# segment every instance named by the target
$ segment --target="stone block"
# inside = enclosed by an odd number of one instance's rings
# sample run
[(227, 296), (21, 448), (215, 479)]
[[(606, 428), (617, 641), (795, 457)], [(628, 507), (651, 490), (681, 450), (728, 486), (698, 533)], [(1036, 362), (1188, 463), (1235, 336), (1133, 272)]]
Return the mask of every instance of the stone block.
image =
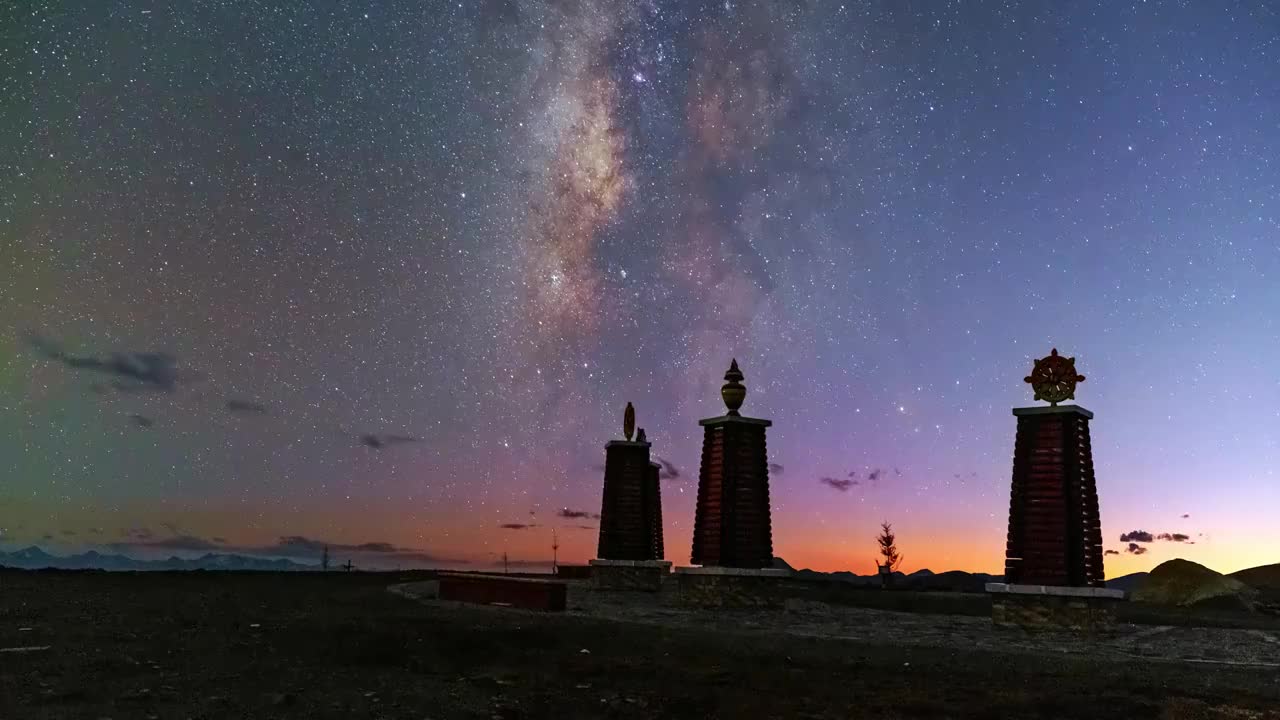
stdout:
[(688, 606), (705, 608), (742, 609), (784, 609), (786, 602), (786, 587), (793, 574), (787, 570), (763, 569), (758, 570), (717, 567), (688, 567), (676, 569), (679, 603)]
[(595, 590), (616, 591), (634, 591), (657, 592), (661, 590), (664, 579), (670, 574), (671, 563), (667, 561), (635, 561), (596, 559), (590, 561), (592, 583)]
[(1099, 588), (1062, 588), (1050, 586), (1013, 586), (993, 585), (989, 587), (992, 600), (992, 619), (995, 626), (1016, 627), (1028, 630), (1098, 632), (1113, 628), (1116, 623), (1116, 611), (1118, 603), (1123, 601), (1123, 594)]

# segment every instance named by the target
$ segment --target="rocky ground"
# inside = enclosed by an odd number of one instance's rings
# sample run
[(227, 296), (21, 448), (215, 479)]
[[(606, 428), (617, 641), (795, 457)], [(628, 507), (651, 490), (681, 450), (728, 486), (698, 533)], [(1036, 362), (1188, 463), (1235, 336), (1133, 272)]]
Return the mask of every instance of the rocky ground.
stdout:
[[(417, 600), (423, 577), (351, 574), (175, 574), (31, 573), (0, 571), (0, 718), (739, 718), (953, 717), (1214, 718), (1280, 718), (1280, 672), (1267, 664), (1271, 632), (1150, 627), (1126, 628), (1113, 637), (1068, 640), (998, 632), (982, 619), (793, 604), (788, 611), (769, 613), (686, 613), (652, 598), (573, 592), (568, 613), (554, 615)], [(1185, 661), (1216, 659), (1252, 658), (1246, 666)]]
[(1075, 633), (1030, 633), (993, 627), (989, 617), (894, 612), (860, 607), (836, 606), (819, 602), (788, 601), (786, 612), (743, 612), (729, 613), (683, 609), (677, 604), (672, 586), (655, 598), (636, 593), (595, 593), (585, 584), (576, 584), (569, 596), (570, 614), (614, 620), (725, 630), (773, 632), (792, 635), (941, 648), (959, 648), (1058, 655), (1066, 654), (1124, 662), (1135, 659), (1198, 664), (1248, 666), (1280, 673), (1280, 631), (1120, 623), (1113, 632), (1089, 636)]

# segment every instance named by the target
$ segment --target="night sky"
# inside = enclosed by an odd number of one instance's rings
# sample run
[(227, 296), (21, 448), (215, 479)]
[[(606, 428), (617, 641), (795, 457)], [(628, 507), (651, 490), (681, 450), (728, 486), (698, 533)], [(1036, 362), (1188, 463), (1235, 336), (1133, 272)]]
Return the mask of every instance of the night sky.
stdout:
[(872, 573), (878, 522), (893, 522), (906, 569), (1002, 569), (1016, 407), (1034, 404), (1023, 378), (1052, 347), (1078, 359), (1080, 404), (1090, 409), (1109, 576), (1183, 556), (1224, 571), (1280, 560), (1277, 354), (1280, 350), (1280, 16), (1270, 2), (589, 2), (274, 2), (14, 2), (0, 16), (0, 543), (66, 553), (94, 546), (162, 556), (222, 549), (311, 557), (323, 542), (367, 565), (545, 563), (556, 530), (562, 561), (594, 557), (605, 442), (619, 438), (626, 401), (665, 462), (666, 556), (687, 565), (701, 436), (697, 419), (723, 414), (718, 388), (732, 357), (747, 375), (744, 414), (769, 418), (775, 553), (797, 567)]

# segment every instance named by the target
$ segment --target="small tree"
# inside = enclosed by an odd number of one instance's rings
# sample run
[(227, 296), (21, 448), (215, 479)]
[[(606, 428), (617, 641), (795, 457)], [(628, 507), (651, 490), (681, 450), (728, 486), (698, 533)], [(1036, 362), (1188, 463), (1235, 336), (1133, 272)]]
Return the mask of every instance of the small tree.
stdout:
[(327, 571), (330, 566), (330, 557), (328, 545), (324, 546), (321, 561), (321, 567), (323, 571)]
[(902, 557), (898, 552), (895, 543), (895, 535), (889, 522), (881, 522), (882, 533), (876, 538), (879, 546), (879, 553), (884, 559), (883, 565), (877, 560), (878, 567), (886, 567), (889, 573), (896, 571), (901, 563)]

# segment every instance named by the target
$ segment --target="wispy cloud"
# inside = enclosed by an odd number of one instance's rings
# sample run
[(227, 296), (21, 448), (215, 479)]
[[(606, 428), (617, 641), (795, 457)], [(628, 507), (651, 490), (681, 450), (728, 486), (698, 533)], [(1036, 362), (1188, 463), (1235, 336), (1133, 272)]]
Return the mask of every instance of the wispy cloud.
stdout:
[(267, 415), (269, 411), (264, 405), (255, 402), (235, 399), (230, 399), (226, 404), (227, 410), (235, 414), (248, 415)]
[(568, 519), (599, 519), (599, 515), (588, 511), (578, 510), (574, 510), (567, 508), (561, 508), (556, 513), (558, 517)]
[(1129, 542), (1125, 552), (1136, 555), (1141, 555), (1147, 553), (1147, 548), (1132, 542)]
[(681, 475), (680, 469), (672, 463), (664, 458), (654, 455), (653, 459), (660, 464), (659, 479), (670, 480), (680, 479)]
[(178, 369), (176, 358), (166, 353), (158, 352), (117, 352), (104, 357), (90, 356), (78, 356), (67, 353), (57, 342), (34, 333), (27, 333), (26, 342), (44, 358), (57, 362), (70, 369), (91, 371), (116, 377), (115, 388), (122, 391), (140, 391), (151, 390), (171, 393), (178, 385), (198, 378), (197, 374)]
[(1125, 533), (1120, 536), (1120, 542), (1130, 542), (1149, 543), (1154, 542), (1154, 535), (1149, 532), (1141, 530), (1137, 530)]
[(825, 476), (819, 478), (819, 482), (841, 492), (847, 492), (853, 486), (857, 485), (858, 481), (847, 478), (836, 478)]
[(768, 470), (771, 475), (780, 475), (784, 473), (784, 467), (782, 464), (774, 463), (768, 463)]
[(374, 434), (365, 434), (360, 436), (360, 440), (361, 444), (372, 449), (379, 450), (395, 445), (420, 442), (419, 438), (411, 436)]

